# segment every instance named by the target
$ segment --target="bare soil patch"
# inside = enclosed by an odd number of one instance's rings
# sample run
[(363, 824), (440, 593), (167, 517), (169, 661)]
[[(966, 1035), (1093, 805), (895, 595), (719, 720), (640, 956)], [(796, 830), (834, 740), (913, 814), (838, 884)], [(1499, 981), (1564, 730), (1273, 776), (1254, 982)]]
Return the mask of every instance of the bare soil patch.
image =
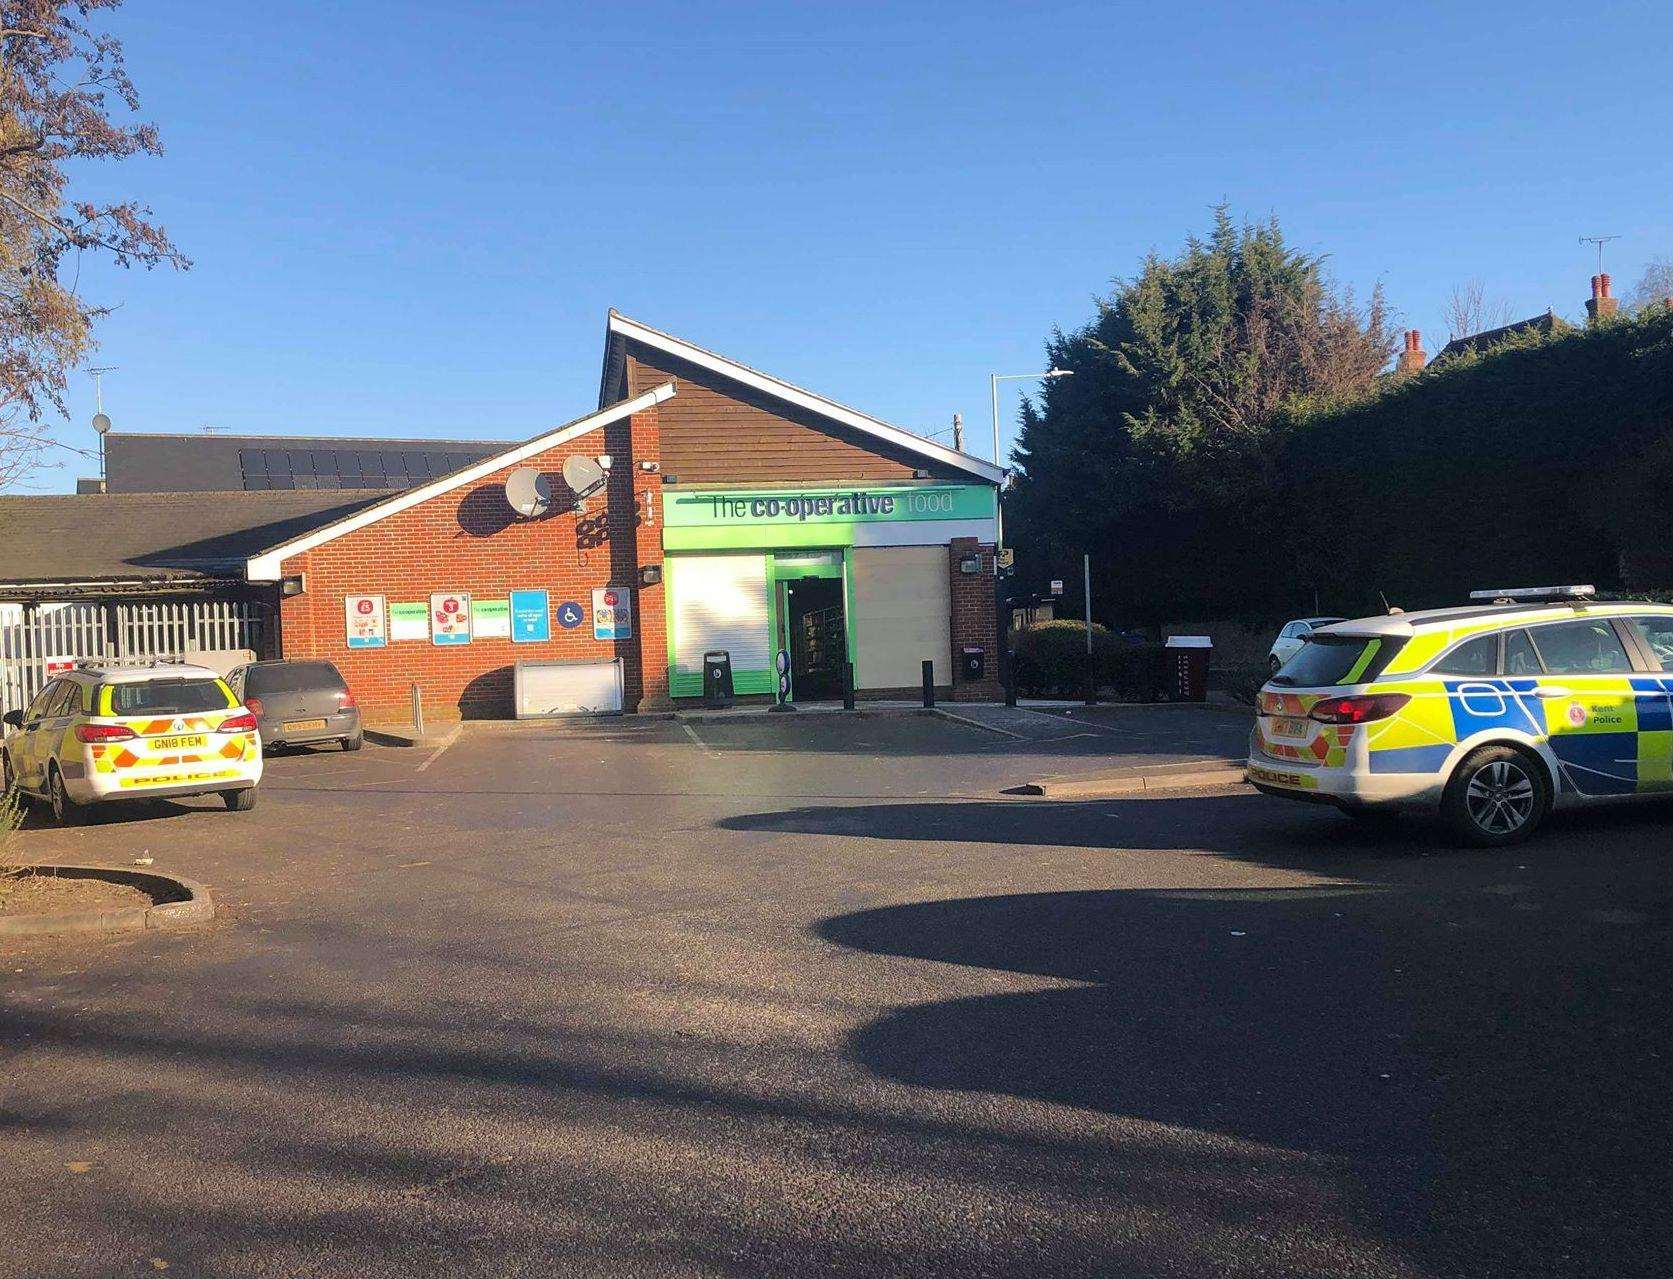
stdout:
[(26, 868), (0, 873), (0, 916), (14, 915), (53, 914), (134, 907), (147, 908), (154, 904), (151, 896), (135, 887), (84, 876), (57, 875), (44, 868)]

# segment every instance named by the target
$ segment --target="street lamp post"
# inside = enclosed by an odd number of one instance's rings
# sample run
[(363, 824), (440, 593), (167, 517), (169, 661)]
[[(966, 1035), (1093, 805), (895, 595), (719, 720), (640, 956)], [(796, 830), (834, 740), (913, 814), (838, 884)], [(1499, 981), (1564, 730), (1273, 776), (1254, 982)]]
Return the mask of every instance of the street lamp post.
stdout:
[(995, 572), (996, 630), (998, 645), (998, 673), (1007, 693), (1007, 701), (1011, 701), (1012, 691), (1009, 674), (1008, 631), (1008, 602), (1002, 586), (1004, 578), (1000, 563), (1004, 542), (1002, 495), (1004, 480), (1004, 465), (1001, 455), (999, 401), (999, 382), (1010, 380), (1040, 381), (1072, 376), (1073, 370), (1053, 368), (1043, 372), (1014, 375), (990, 374), (990, 393), (992, 413), (993, 457), (995, 465), (1001, 469), (1000, 481), (996, 487)]

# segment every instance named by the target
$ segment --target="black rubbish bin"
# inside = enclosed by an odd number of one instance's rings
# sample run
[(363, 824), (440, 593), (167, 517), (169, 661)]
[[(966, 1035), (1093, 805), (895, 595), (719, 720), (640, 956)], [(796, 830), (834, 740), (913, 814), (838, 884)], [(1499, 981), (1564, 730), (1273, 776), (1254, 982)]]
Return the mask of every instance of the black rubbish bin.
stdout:
[(705, 651), (704, 660), (704, 694), (705, 704), (710, 707), (722, 708), (731, 705), (734, 691), (731, 659), (729, 650)]
[(967, 682), (982, 681), (985, 673), (985, 649), (978, 647), (963, 647), (961, 655), (961, 668), (963, 679)]

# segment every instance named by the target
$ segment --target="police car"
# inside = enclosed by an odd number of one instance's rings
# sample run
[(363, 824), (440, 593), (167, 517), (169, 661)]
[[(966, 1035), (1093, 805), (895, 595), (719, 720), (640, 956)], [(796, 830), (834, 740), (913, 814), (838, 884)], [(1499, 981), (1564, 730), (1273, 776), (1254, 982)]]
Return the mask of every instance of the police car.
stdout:
[(1673, 793), (1673, 606), (1598, 600), (1590, 586), (1473, 592), (1474, 605), (1346, 621), (1322, 628), (1263, 686), (1251, 739), (1247, 778), (1265, 794), (1329, 803), (1356, 815), (1392, 809), (1436, 809), (1466, 842), (1484, 846), (1511, 844), (1529, 836), (1555, 806)]
[(230, 810), (252, 809), (263, 766), (257, 721), (213, 670), (174, 662), (142, 666), (80, 665), (49, 680), (25, 710), (6, 713), (0, 760), (5, 788), (46, 800), (58, 821), (71, 821), (82, 806), (116, 800), (219, 794)]

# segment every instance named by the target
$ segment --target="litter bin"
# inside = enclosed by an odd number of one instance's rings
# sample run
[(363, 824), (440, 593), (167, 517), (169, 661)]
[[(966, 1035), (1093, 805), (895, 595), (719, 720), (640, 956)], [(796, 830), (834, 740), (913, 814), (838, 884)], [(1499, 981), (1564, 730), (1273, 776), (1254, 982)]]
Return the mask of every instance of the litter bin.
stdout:
[(1172, 695), (1175, 701), (1202, 702), (1206, 700), (1208, 672), (1213, 645), (1210, 636), (1192, 635), (1168, 636), (1165, 642), (1172, 681)]
[(706, 651), (704, 657), (704, 692), (705, 704), (710, 707), (722, 708), (730, 705), (733, 697), (733, 676), (730, 652), (726, 650)]
[(985, 667), (985, 650), (980, 647), (963, 647), (961, 654), (961, 667), (963, 679), (968, 682), (976, 682), (984, 679)]

